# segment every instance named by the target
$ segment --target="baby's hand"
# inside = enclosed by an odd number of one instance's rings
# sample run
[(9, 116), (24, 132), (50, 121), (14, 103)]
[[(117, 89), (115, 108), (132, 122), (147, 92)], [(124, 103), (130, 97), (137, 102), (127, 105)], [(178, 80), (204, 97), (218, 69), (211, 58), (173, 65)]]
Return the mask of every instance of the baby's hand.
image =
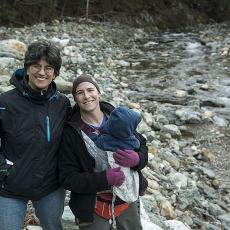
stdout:
[(138, 165), (140, 160), (138, 153), (133, 150), (123, 150), (117, 149), (115, 153), (113, 155), (115, 162), (120, 165), (126, 167), (134, 167)]

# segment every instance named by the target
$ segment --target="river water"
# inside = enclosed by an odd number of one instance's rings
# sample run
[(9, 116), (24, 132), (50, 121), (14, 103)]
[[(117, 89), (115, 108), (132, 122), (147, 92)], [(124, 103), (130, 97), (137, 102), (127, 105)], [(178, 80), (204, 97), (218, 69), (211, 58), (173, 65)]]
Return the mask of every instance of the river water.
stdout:
[(155, 94), (165, 97), (175, 96), (175, 90), (185, 90), (188, 94), (188, 100), (200, 99), (202, 105), (207, 106), (211, 105), (213, 111), (229, 116), (230, 96), (230, 75), (229, 70), (230, 56), (229, 52), (230, 44), (230, 29), (228, 25), (220, 24), (222, 25), (211, 25), (185, 32), (172, 32), (150, 33), (148, 37), (139, 43), (135, 43), (136, 49), (131, 46), (126, 58), (133, 64), (132, 68), (121, 71), (123, 76), (129, 76), (129, 89), (132, 89), (128, 94), (138, 98), (143, 97), (153, 99)]
[[(130, 68), (121, 69), (121, 76), (129, 76), (127, 95), (132, 101), (139, 101), (142, 106), (147, 107), (151, 112), (151, 102), (155, 100), (161, 103), (178, 104), (185, 107), (196, 104), (204, 110), (210, 111), (226, 120), (227, 124), (218, 124), (217, 126), (210, 124), (200, 124), (195, 127), (197, 136), (196, 138), (201, 140), (204, 147), (208, 147), (216, 157), (216, 161), (213, 167), (215, 168), (219, 178), (223, 183), (223, 187), (230, 188), (230, 181), (229, 177), (230, 169), (229, 159), (230, 143), (230, 129), (229, 131), (230, 113), (230, 28), (228, 24), (216, 24), (204, 26), (187, 31), (150, 33), (145, 39), (130, 45), (126, 58), (133, 64)], [(186, 96), (177, 96), (180, 91), (186, 92)]]

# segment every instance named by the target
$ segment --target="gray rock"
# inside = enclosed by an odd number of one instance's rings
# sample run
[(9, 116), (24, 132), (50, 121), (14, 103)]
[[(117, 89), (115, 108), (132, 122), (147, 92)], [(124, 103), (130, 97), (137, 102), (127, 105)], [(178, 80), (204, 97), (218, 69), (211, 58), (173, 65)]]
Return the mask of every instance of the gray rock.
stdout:
[(229, 230), (230, 228), (230, 213), (226, 213), (226, 214), (219, 215), (218, 218), (223, 224), (224, 228), (224, 229)]
[(161, 128), (161, 132), (164, 133), (168, 133), (172, 135), (172, 137), (181, 137), (181, 133), (179, 129), (176, 125), (170, 124), (169, 125), (165, 125)]
[(228, 121), (226, 119), (216, 116), (214, 116), (213, 119), (213, 123), (218, 126), (223, 127), (227, 127), (228, 125)]

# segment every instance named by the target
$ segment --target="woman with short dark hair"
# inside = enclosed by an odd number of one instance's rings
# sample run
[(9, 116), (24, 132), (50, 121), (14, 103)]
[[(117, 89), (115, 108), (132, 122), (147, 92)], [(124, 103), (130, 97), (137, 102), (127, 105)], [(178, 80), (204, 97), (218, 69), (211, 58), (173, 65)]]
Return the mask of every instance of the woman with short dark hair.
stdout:
[(61, 57), (59, 49), (51, 43), (44, 41), (30, 44), (25, 55), (24, 68), (16, 71), (13, 75), (10, 81), (15, 88), (0, 95), (0, 136), (1, 140), (0, 153), (0, 225), (1, 230), (17, 230), (22, 229), (23, 223), (28, 201), (32, 200), (36, 215), (40, 221), (43, 230), (62, 230), (61, 216), (63, 212), (64, 206), (65, 191), (59, 185), (57, 166), (58, 150), (64, 123), (67, 111), (70, 106), (69, 100), (62, 94), (58, 93), (54, 80), (59, 73), (61, 65)]

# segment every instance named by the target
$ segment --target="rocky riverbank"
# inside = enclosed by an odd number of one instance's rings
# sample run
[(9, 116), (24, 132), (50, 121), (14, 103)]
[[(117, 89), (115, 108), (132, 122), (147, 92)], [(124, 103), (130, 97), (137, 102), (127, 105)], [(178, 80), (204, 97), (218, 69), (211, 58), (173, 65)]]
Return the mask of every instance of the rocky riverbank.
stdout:
[[(166, 220), (178, 220), (186, 224), (180, 229), (206, 229), (211, 230), (230, 229), (230, 209), (229, 152), (230, 148), (229, 137), (230, 88), (229, 73), (229, 40), (230, 31), (228, 25), (212, 25), (186, 32), (161, 32), (147, 33), (142, 29), (129, 27), (119, 24), (99, 23), (91, 21), (87, 23), (83, 21), (77, 23), (72, 21), (66, 22), (55, 21), (50, 24), (41, 23), (30, 27), (16, 28), (0, 27), (0, 93), (10, 89), (9, 80), (11, 75), (15, 69), (23, 65), (23, 55), (27, 44), (35, 40), (46, 39), (53, 41), (61, 48), (63, 63), (60, 76), (55, 80), (60, 90), (68, 96), (73, 104), (71, 93), (71, 83), (76, 76), (84, 72), (92, 74), (99, 84), (102, 90), (102, 98), (111, 102), (115, 105), (126, 105), (141, 112), (143, 119), (138, 130), (147, 137), (149, 149), (149, 164), (143, 171), (149, 181), (149, 187), (146, 194), (142, 199), (145, 208), (152, 222), (163, 229), (179, 229)], [(65, 219), (66, 229), (75, 229), (66, 205)]]

